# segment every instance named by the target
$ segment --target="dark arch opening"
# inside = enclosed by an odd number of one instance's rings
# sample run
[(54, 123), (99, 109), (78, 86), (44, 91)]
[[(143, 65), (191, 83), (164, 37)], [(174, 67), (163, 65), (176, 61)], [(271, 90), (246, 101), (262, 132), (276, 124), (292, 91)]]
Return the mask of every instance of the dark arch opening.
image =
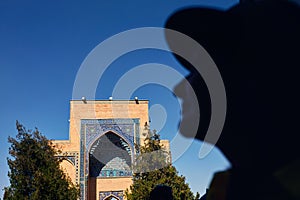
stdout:
[(131, 176), (131, 167), (132, 163), (131, 159), (132, 155), (131, 149), (129, 145), (123, 138), (116, 134), (112, 132), (108, 132), (95, 141), (92, 145), (89, 154), (89, 177), (110, 177), (127, 176)]
[(111, 195), (107, 197), (103, 200), (118, 200), (120, 199), (114, 196), (115, 195)]

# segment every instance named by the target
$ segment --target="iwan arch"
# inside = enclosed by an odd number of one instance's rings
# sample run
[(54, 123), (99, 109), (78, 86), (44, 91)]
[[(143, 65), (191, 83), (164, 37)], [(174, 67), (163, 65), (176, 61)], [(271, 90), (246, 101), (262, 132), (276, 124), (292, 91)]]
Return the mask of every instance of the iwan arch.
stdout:
[[(121, 200), (125, 199), (124, 194), (125, 190), (132, 184), (132, 164), (136, 155), (135, 144), (142, 144), (146, 135), (145, 124), (149, 124), (148, 104), (148, 100), (132, 100), (128, 101), (112, 100), (95, 100), (91, 101), (81, 100), (72, 100), (70, 103), (70, 115), (69, 140), (54, 140), (53, 142), (58, 148), (62, 150), (62, 156), (66, 156), (67, 159), (62, 162), (61, 167), (71, 179), (75, 183), (79, 184), (81, 196), (80, 199), (85, 200), (103, 200), (116, 199)], [(169, 150), (169, 142), (166, 140), (162, 140), (163, 145)]]

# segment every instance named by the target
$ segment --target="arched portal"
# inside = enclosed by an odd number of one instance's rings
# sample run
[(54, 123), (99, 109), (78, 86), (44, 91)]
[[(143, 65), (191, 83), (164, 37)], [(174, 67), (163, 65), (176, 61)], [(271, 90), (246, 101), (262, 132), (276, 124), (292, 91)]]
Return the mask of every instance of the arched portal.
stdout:
[(134, 144), (139, 144), (140, 140), (140, 136), (139, 132), (140, 128), (140, 119), (136, 118), (115, 118), (113, 119), (81, 119), (80, 140), (80, 159), (79, 180), (80, 184), (81, 200), (91, 200), (98, 199), (102, 200), (112, 194), (121, 200), (123, 199), (123, 193), (132, 183), (132, 162), (135, 155)]
[(120, 199), (114, 196), (115, 195), (111, 195), (107, 197), (103, 200), (120, 200)]
[[(98, 188), (101, 187), (100, 180), (98, 179), (118, 177), (131, 176), (132, 174), (131, 165), (132, 167), (132, 160), (133, 150), (128, 141), (120, 135), (112, 131), (108, 131), (102, 135), (92, 143), (89, 150), (88, 159), (88, 165), (89, 198), (87, 199), (91, 200), (96, 199), (97, 195)], [(116, 199), (120, 200), (120, 198), (111, 195), (104, 199)]]
[(127, 176), (131, 176), (132, 154), (132, 150), (130, 146), (126, 140), (117, 134), (113, 132), (109, 131), (103, 135), (92, 144), (89, 153), (89, 177), (110, 177)]

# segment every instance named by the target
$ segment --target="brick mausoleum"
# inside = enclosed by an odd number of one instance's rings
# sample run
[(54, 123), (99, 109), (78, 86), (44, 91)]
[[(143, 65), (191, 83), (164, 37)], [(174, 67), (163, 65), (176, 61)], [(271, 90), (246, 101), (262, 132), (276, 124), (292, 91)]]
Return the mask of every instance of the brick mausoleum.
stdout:
[[(62, 152), (62, 156), (68, 158), (61, 163), (62, 169), (66, 172), (73, 182), (80, 186), (81, 200), (105, 200), (116, 199), (121, 200), (125, 199), (124, 194), (125, 190), (132, 184), (132, 164), (136, 154), (134, 144), (143, 144), (143, 141), (148, 131), (145, 128), (145, 124), (149, 124), (148, 105), (147, 100), (88, 100), (74, 100), (70, 101), (70, 117), (69, 140), (54, 140), (53, 142)], [(162, 144), (169, 150), (169, 142), (166, 140), (161, 140)]]

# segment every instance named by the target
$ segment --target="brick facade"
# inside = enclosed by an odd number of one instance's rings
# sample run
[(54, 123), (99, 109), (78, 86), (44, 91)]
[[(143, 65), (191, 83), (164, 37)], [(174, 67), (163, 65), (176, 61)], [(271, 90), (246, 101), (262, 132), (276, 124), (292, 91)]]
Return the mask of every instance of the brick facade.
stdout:
[[(90, 101), (72, 100), (70, 103), (70, 117), (69, 140), (54, 140), (53, 142), (62, 152), (62, 156), (68, 158), (61, 163), (61, 167), (71, 179), (75, 183), (80, 184), (81, 194), (81, 199), (87, 200), (106, 199), (105, 195), (113, 196), (120, 199), (124, 199), (121, 194), (132, 184), (132, 176), (125, 172), (111, 169), (110, 174), (108, 170), (96, 177), (89, 177), (89, 169), (90, 155), (96, 156), (108, 154), (105, 159), (109, 159), (110, 154), (114, 154), (117, 159), (111, 162), (111, 166), (116, 166), (115, 162), (123, 159), (121, 155), (128, 153), (127, 160), (130, 155), (133, 161), (135, 153), (134, 148), (134, 143), (138, 143), (143, 144), (143, 140), (145, 136), (145, 132), (144, 127), (145, 123), (149, 124), (148, 104), (148, 100), (139, 100), (138, 102), (134, 100), (127, 101), (113, 100), (100, 100)], [(118, 140), (114, 139), (114, 145), (120, 145), (120, 153), (112, 148), (104, 149), (103, 141), (108, 133), (115, 136)], [(169, 150), (169, 142), (166, 140), (162, 140), (162, 144)], [(102, 144), (101, 150), (99, 150), (98, 144)], [(108, 142), (112, 142), (111, 138)]]

